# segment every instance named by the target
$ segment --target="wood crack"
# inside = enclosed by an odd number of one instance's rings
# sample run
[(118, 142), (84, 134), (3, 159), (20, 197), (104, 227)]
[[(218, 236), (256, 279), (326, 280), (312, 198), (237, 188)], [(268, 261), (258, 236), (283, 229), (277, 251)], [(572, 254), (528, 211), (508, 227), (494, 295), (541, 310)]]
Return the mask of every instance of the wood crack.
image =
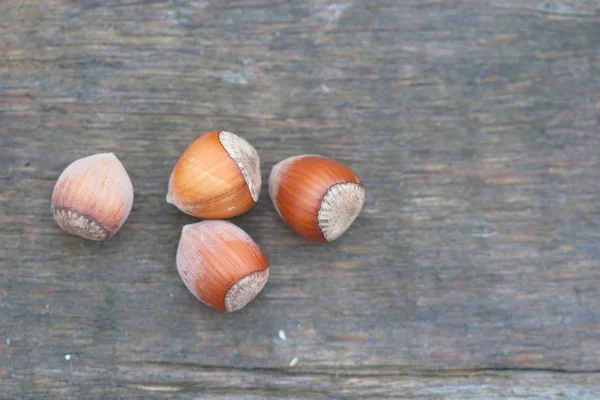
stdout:
[(349, 378), (353, 377), (370, 378), (393, 377), (452, 378), (491, 374), (512, 373), (543, 373), (576, 375), (581, 374), (600, 374), (600, 369), (576, 370), (553, 368), (500, 367), (492, 367), (468, 369), (449, 369), (445, 370), (411, 369), (405, 367), (371, 366), (364, 368), (339, 368), (332, 366), (322, 366), (317, 369), (278, 367), (254, 367), (206, 365), (191, 363), (174, 363), (166, 361), (143, 361), (122, 363), (122, 365), (147, 365), (162, 368), (186, 370), (209, 371), (231, 373), (266, 373), (270, 374), (277, 373), (283, 375), (294, 375), (340, 377)]

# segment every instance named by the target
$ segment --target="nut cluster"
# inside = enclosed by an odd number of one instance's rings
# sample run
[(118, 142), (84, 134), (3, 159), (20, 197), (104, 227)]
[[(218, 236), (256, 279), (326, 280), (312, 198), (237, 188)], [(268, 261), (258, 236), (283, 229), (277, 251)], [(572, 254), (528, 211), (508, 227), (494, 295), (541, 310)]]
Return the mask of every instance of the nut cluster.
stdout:
[[(239, 227), (222, 219), (234, 217), (249, 211), (258, 201), (261, 188), (260, 158), (255, 148), (243, 138), (228, 131), (214, 131), (201, 136), (186, 149), (176, 164), (170, 178), (166, 200), (184, 213), (208, 220), (183, 226), (176, 258), (177, 270), (187, 289), (204, 304), (224, 312), (236, 311), (248, 304), (266, 285), (269, 274), (269, 262), (255, 241)], [(274, 166), (269, 176), (268, 191), (274, 206), (284, 222), (300, 235), (314, 242), (332, 242), (345, 233), (360, 213), (365, 199), (365, 191), (362, 181), (349, 167), (338, 161), (318, 155), (300, 155), (283, 160)], [(51, 209), (54, 220), (66, 232), (92, 240), (109, 240), (123, 225), (131, 212), (134, 196), (132, 183), (124, 167), (113, 153), (103, 153), (82, 158), (71, 163), (58, 178), (52, 196)]]

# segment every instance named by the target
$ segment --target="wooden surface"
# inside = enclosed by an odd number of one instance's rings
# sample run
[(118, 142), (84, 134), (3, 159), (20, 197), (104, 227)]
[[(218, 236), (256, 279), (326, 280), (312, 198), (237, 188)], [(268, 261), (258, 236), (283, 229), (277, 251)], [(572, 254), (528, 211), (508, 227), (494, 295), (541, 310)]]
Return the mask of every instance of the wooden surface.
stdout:
[[(124, 398), (257, 399), (599, 399), (600, 391), (600, 3), (596, 0), (425, 1), (421, 0), (258, 1), (2, 0), (0, 6), (1, 247), (0, 252), (0, 399)], [(367, 187), (367, 200), (361, 216), (343, 238), (329, 246), (308, 244), (282, 223), (268, 200), (265, 184), (257, 208), (233, 221), (252, 235), (272, 262), (270, 282), (260, 296), (241, 312), (222, 315), (202, 305), (189, 294), (177, 275), (174, 260), (181, 227), (195, 220), (165, 203), (168, 177), (179, 155), (201, 132), (228, 129), (247, 138), (261, 154), (265, 182), (272, 165), (288, 156), (316, 152), (344, 161), (358, 172)], [(63, 234), (50, 218), (49, 203), (55, 179), (72, 160), (92, 153), (114, 151), (129, 171), (135, 188), (135, 203), (129, 219), (117, 236), (101, 244)]]

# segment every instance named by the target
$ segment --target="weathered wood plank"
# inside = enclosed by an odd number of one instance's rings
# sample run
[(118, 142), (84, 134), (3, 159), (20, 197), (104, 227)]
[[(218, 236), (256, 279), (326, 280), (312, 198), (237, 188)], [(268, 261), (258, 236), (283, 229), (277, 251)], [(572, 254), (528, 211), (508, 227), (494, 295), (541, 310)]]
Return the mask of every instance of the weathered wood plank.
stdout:
[[(58, 370), (45, 370), (33, 380), (34, 384), (20, 387), (13, 382), (8, 382), (9, 393), (19, 393), (26, 398), (61, 398), (65, 397), (95, 399), (117, 398), (122, 399), (151, 399), (158, 398), (203, 399), (224, 398), (240, 400), (257, 399), (397, 399), (450, 400), (565, 399), (596, 400), (600, 394), (600, 374), (571, 374), (544, 372), (522, 372), (464, 371), (447, 375), (441, 374), (410, 374), (406, 375), (375, 370), (325, 370), (318, 372), (271, 370), (244, 370), (212, 368), (172, 364), (119, 365), (113, 375), (102, 374), (95, 368), (79, 369), (76, 359), (71, 367), (66, 365)], [(71, 380), (79, 381), (79, 385), (70, 385)]]
[[(204, 397), (271, 398), (337, 397), (498, 398), (597, 398), (600, 338), (600, 4), (595, 1), (339, 1), (169, 1), (7, 0), (0, 2), (0, 209), (2, 244), (0, 248), (0, 393), (7, 398), (77, 397), (89, 390), (91, 398), (153, 396), (144, 386), (176, 387), (173, 396), (194, 397), (204, 384), (211, 388)], [(262, 154), (264, 182), (272, 165), (290, 155), (318, 152), (347, 162), (364, 179), (369, 193), (364, 211), (345, 237), (329, 247), (305, 243), (282, 223), (271, 206), (264, 186), (258, 207), (234, 221), (251, 234), (272, 261), (272, 275), (265, 291), (242, 312), (222, 316), (197, 303), (186, 291), (175, 270), (174, 257), (181, 226), (194, 220), (164, 203), (170, 169), (186, 146), (202, 132), (226, 128), (245, 136)], [(64, 167), (75, 158), (101, 151), (114, 151), (129, 171), (137, 194), (131, 217), (116, 237), (104, 243), (89, 243), (62, 233), (50, 219), (49, 202), (54, 182)], [(456, 378), (426, 377), (429, 372), (467, 370)], [(298, 372), (286, 369), (291, 358), (299, 357)], [(498, 369), (517, 370), (507, 375), (483, 372)], [(555, 371), (520, 375), (523, 369)], [(288, 341), (279, 340), (278, 331), (285, 330)]]

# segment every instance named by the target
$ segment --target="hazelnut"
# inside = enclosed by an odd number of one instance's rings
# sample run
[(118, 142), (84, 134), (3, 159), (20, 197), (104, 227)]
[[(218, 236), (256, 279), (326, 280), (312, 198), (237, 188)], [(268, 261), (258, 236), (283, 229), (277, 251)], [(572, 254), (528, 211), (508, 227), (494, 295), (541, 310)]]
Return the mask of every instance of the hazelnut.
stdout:
[(65, 169), (57, 180), (53, 193), (51, 203), (51, 212), (56, 223), (66, 232), (92, 240), (104, 240), (113, 236), (121, 227), (127, 219), (132, 208), (134, 195), (132, 183), (123, 165), (113, 153), (101, 153), (76, 160)]
[(257, 152), (246, 140), (230, 132), (222, 131), (214, 131), (201, 136), (187, 148), (177, 163), (171, 175), (168, 190), (167, 201), (186, 213), (199, 218), (220, 219), (233, 217), (244, 213), (253, 207), (258, 200), (261, 187), (260, 160)]
[(359, 177), (348, 167), (339, 161), (316, 155), (303, 155), (286, 159), (275, 165), (271, 172), (269, 180), (269, 194), (277, 211), (284, 221), (295, 231), (309, 240), (320, 242), (332, 242), (341, 236), (350, 226), (359, 214), (364, 203), (365, 193), (363, 184)]
[(229, 312), (241, 309), (255, 297), (263, 288), (268, 280), (269, 270), (269, 263), (259, 247), (246, 232), (230, 222), (216, 220), (201, 222), (184, 226), (182, 232), (177, 253), (176, 262), (179, 275), (190, 292), (203, 303), (220, 311)]

